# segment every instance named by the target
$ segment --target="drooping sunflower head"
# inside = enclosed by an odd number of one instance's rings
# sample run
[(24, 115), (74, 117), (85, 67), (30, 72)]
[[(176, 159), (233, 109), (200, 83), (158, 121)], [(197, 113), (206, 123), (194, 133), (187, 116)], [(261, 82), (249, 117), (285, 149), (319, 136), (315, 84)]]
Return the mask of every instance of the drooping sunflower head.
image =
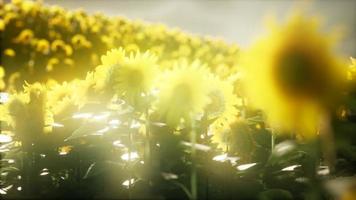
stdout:
[(342, 84), (345, 77), (345, 69), (343, 64), (333, 51), (333, 36), (321, 33), (318, 29), (318, 24), (316, 19), (308, 19), (300, 15), (295, 15), (284, 26), (274, 26), (266, 37), (262, 38), (253, 45), (246, 54), (244, 64), (246, 67), (245, 89), (251, 103), (266, 112), (268, 120), (272, 126), (278, 127), (285, 131), (299, 132), (307, 137), (315, 134), (317, 129), (320, 111), (332, 106), (341, 89)]
[(132, 53), (129, 57), (125, 57), (122, 63), (117, 65), (113, 69), (113, 88), (116, 93), (121, 97), (130, 103), (134, 105), (136, 104), (138, 100), (142, 95), (146, 94), (152, 90), (158, 73), (158, 67), (156, 63), (157, 61), (157, 57), (148, 52), (143, 53), (137, 52), (134, 54)]
[(169, 126), (176, 127), (182, 120), (188, 124), (194, 118), (204, 113), (204, 109), (210, 101), (209, 94), (210, 90), (208, 78), (211, 74), (198, 60), (190, 64), (186, 61), (180, 61), (170, 70), (162, 74), (162, 78), (158, 87), (159, 92), (156, 107), (157, 111)]

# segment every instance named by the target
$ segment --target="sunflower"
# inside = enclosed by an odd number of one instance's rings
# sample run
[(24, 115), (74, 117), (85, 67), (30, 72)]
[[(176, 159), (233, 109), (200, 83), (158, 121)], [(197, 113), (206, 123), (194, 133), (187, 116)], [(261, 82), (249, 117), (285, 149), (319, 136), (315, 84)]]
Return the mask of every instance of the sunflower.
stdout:
[(331, 35), (319, 33), (317, 20), (307, 19), (300, 15), (294, 15), (284, 26), (274, 26), (266, 37), (262, 38), (253, 45), (246, 53), (244, 63), (246, 67), (245, 88), (252, 105), (265, 111), (269, 124), (283, 132), (291, 132), (296, 133), (304, 138), (309, 138), (315, 136), (322, 115), (334, 104), (342, 85), (345, 74), (343, 63), (333, 52), (334, 41)]
[(37, 41), (36, 42), (36, 51), (37, 51), (43, 54), (48, 54), (50, 49), (50, 45), (48, 41), (45, 39), (41, 39)]
[(90, 48), (92, 46), (91, 42), (87, 40), (87, 38), (83, 35), (81, 34), (77, 34), (72, 37), (71, 42), (73, 46), (73, 47), (78, 48)]
[(177, 62), (172, 70), (163, 73), (158, 88), (159, 92), (157, 101), (155, 106), (159, 114), (169, 126), (176, 127), (182, 120), (188, 124), (193, 119), (204, 113), (204, 109), (210, 102), (209, 94), (210, 92), (208, 78), (211, 74), (198, 60), (190, 64), (185, 60)]
[(27, 142), (35, 141), (40, 138), (42, 134), (47, 133), (51, 131), (51, 126), (47, 126), (53, 122), (52, 114), (49, 110), (46, 104), (46, 91), (45, 87), (38, 83), (33, 84), (26, 84), (24, 87), (24, 92), (20, 93), (16, 93), (12, 95), (9, 102), (6, 106), (7, 106), (8, 112), (11, 117), (11, 122), (14, 127), (16, 133), (21, 140)]
[(233, 93), (234, 89), (231, 82), (227, 80), (222, 80), (214, 75), (209, 81), (210, 85), (210, 91), (209, 96), (211, 101), (206, 108), (206, 112), (208, 119), (215, 118), (214, 122), (210, 125), (209, 130), (209, 134), (213, 134), (212, 141), (218, 143), (221, 148), (225, 142), (225, 134), (227, 133), (231, 123), (237, 120), (238, 111), (237, 107), (239, 102), (237, 96)]
[(32, 30), (28, 29), (25, 29), (20, 32), (20, 33), (14, 40), (15, 43), (28, 44), (29, 44), (34, 37), (34, 34)]
[(132, 104), (135, 105), (141, 96), (150, 92), (153, 88), (154, 83), (158, 73), (158, 67), (156, 63), (158, 58), (147, 51), (142, 54), (140, 52), (132, 53), (129, 57), (125, 57), (122, 63), (118, 65), (114, 65), (113, 72), (113, 88), (115, 93)]
[(209, 88), (210, 90), (209, 95), (211, 102), (207, 105), (206, 110), (208, 118), (217, 118), (214, 123), (223, 124), (227, 124), (232, 121), (233, 121), (238, 112), (236, 107), (238, 104), (238, 98), (234, 93), (234, 89), (232, 83), (228, 80), (221, 80), (218, 76), (213, 75), (209, 80), (210, 85)]
[(71, 46), (67, 44), (62, 40), (56, 39), (58, 40), (54, 40), (51, 44), (51, 51), (58, 53), (61, 52), (65, 54), (67, 56), (68, 56), (72, 55), (73, 51), (72, 47)]
[(58, 115), (62, 116), (65, 113), (67, 113), (75, 107), (75, 94), (77, 93), (76, 88), (73, 81), (69, 83), (65, 82), (61, 84), (53, 84), (48, 87), (48, 93), (47, 103), (49, 108), (50, 108), (54, 115)]
[(125, 57), (125, 52), (123, 48), (113, 49), (107, 52), (106, 55), (101, 56), (101, 61), (102, 65), (97, 66), (94, 73), (94, 77), (96, 81), (94, 88), (97, 90), (104, 90), (109, 85), (111, 85), (111, 80), (112, 76), (113, 68), (116, 65), (120, 65), (123, 61)]
[(16, 52), (12, 49), (10, 48), (8, 48), (4, 50), (4, 55), (10, 57), (12, 57), (16, 56)]
[[(53, 117), (52, 113), (49, 109), (48, 107), (47, 100), (48, 96), (46, 87), (43, 85), (39, 83), (30, 84), (26, 84), (24, 88), (25, 95), (29, 96), (29, 100), (26, 105), (27, 111), (31, 120), (27, 123), (30, 127), (28, 130), (37, 130), (35, 129), (42, 130), (37, 132), (39, 133), (48, 133), (52, 131), (52, 127), (48, 125), (53, 124)], [(31, 125), (32, 126), (37, 127), (35, 128), (31, 128)]]

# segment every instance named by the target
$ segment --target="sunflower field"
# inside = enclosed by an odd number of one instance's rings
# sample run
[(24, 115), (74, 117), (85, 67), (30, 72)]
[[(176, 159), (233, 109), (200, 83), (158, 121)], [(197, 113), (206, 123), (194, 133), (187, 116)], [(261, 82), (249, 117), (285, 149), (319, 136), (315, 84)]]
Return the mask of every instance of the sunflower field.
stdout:
[(338, 53), (339, 32), (324, 29), (318, 18), (296, 11), (281, 22), (270, 21), (267, 32), (247, 48), (241, 48), (236, 44), (208, 36), (189, 34), (177, 28), (119, 17), (109, 17), (99, 13), (90, 14), (83, 10), (67, 10), (58, 6), (49, 6), (40, 1), (14, 0), (0, 3), (0, 39), (1, 43), (0, 78), (0, 199), (257, 199), (261, 200), (280, 199), (330, 199), (351, 200), (356, 198), (356, 58)]

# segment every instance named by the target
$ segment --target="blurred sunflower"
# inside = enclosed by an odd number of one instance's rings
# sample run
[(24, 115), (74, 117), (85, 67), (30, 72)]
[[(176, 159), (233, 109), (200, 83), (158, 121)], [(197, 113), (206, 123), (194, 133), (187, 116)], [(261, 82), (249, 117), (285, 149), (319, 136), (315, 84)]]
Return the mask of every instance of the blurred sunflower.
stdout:
[(356, 69), (356, 59), (355, 59), (351, 57), (350, 60), (351, 58), (351, 64), (349, 66), (347, 73), (347, 79), (350, 81), (355, 79)]
[(206, 110), (208, 118), (217, 118), (214, 123), (223, 124), (227, 124), (235, 119), (236, 115), (237, 115), (238, 111), (236, 107), (238, 103), (238, 98), (234, 93), (234, 89), (232, 83), (228, 80), (222, 80), (214, 75), (209, 78), (210, 88), (209, 96), (212, 101), (207, 105)]
[(15, 43), (28, 44), (29, 44), (34, 37), (34, 34), (32, 30), (28, 29), (25, 29), (20, 32), (20, 33), (14, 40)]
[(283, 26), (273, 26), (269, 34), (265, 37), (256, 42), (246, 54), (244, 63), (246, 67), (245, 88), (252, 105), (265, 111), (269, 124), (283, 132), (285, 131), (296, 133), (303, 138), (310, 138), (316, 135), (321, 116), (332, 106), (339, 95), (345, 74), (343, 63), (335, 55), (333, 51), (334, 40), (330, 35), (326, 35), (319, 32), (317, 20), (313, 19), (307, 19), (300, 15), (295, 15)]
[(7, 105), (8, 112), (11, 117), (10, 123), (14, 128), (17, 135), (21, 140), (30, 143), (38, 139), (45, 133), (49, 133), (51, 130), (51, 126), (48, 125), (53, 123), (52, 114), (47, 107), (46, 102), (46, 91), (45, 87), (38, 83), (33, 84), (26, 84), (24, 87), (24, 92), (20, 93), (16, 93), (12, 95), (8, 104)]
[(5, 29), (5, 21), (2, 19), (0, 19), (0, 31), (4, 31)]
[(47, 63), (46, 67), (46, 71), (49, 72), (54, 70), (55, 66), (57, 66), (59, 64), (60, 60), (58, 58), (52, 57), (54, 58), (50, 58)]
[(75, 100), (74, 96), (76, 93), (75, 88), (73, 82), (69, 83), (65, 82), (61, 84), (51, 84), (48, 88), (48, 94), (47, 103), (49, 108), (50, 108), (54, 115), (61, 115), (64, 113), (69, 113), (68, 109), (69, 111), (73, 109), (75, 103), (74, 98)]
[(45, 39), (41, 39), (37, 41), (36, 44), (36, 51), (37, 51), (43, 54), (48, 54), (50, 49), (50, 45), (48, 41)]
[(173, 69), (162, 74), (162, 79), (159, 84), (158, 88), (159, 92), (156, 107), (157, 111), (162, 118), (164, 118), (166, 123), (175, 128), (182, 120), (189, 124), (192, 119), (195, 118), (204, 113), (204, 108), (210, 103), (209, 92), (211, 91), (209, 85), (211, 84), (207, 81), (210, 74), (205, 65), (202, 65), (198, 60), (190, 64), (185, 60), (184, 60), (177, 63), (173, 68)]
[(64, 42), (63, 40), (57, 40), (59, 39), (55, 40), (51, 43), (51, 51), (59, 53), (60, 52), (64, 53), (67, 57), (68, 56), (72, 55), (73, 51), (72, 47)]
[(71, 42), (74, 48), (90, 48), (92, 46), (91, 42), (87, 40), (87, 38), (83, 35), (81, 34), (77, 34), (72, 37)]
[[(45, 86), (39, 83), (29, 84), (25, 83), (27, 84), (24, 87), (24, 92), (29, 96), (29, 100), (27, 104), (26, 105), (28, 117), (31, 118), (31, 122), (27, 122), (30, 128), (27, 130), (38, 130), (37, 134), (38, 133), (48, 133), (52, 131), (52, 126), (49, 125), (53, 123), (53, 116), (51, 111), (49, 110), (47, 102), (48, 94), (47, 96), (47, 91)], [(30, 126), (34, 126), (34, 128), (33, 128)]]
[(123, 61), (125, 57), (125, 51), (122, 47), (117, 49), (113, 49), (109, 51), (104, 55), (101, 57), (101, 61), (102, 65), (99, 65), (95, 70), (94, 75), (96, 82), (94, 88), (97, 90), (102, 90), (106, 88), (107, 86), (111, 85), (112, 81), (111, 79), (113, 74), (113, 67), (116, 65), (120, 65)]
[(208, 119), (215, 118), (215, 119), (209, 128), (209, 134), (213, 135), (212, 141), (218, 143), (220, 146), (225, 140), (223, 135), (227, 132), (232, 122), (236, 121), (237, 117), (239, 110), (238, 112), (237, 106), (239, 102), (237, 97), (234, 93), (233, 87), (231, 82), (227, 80), (222, 80), (214, 75), (209, 81), (211, 89), (209, 95), (211, 102), (207, 105), (206, 110)]
[(141, 95), (146, 94), (153, 89), (153, 86), (158, 73), (158, 67), (156, 63), (158, 58), (147, 51), (142, 54), (140, 52), (132, 53), (129, 57), (125, 57), (121, 65), (115, 65), (113, 69), (113, 88), (115, 92), (129, 102), (134, 105), (136, 104)]
[(9, 57), (13, 57), (16, 56), (16, 52), (12, 49), (9, 48), (4, 50), (4, 55)]

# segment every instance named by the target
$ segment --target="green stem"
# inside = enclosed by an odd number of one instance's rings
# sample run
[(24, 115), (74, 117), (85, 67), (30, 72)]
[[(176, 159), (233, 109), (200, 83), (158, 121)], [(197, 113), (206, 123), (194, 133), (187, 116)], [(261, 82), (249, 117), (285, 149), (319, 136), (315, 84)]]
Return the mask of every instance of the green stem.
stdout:
[(271, 135), (271, 154), (273, 152), (275, 145), (275, 134), (272, 128)]
[(192, 118), (191, 127), (191, 132), (190, 136), (191, 144), (191, 157), (192, 161), (191, 170), (191, 199), (197, 199), (197, 177), (196, 160), (196, 151), (195, 147), (196, 143), (196, 134), (194, 121)]
[(147, 108), (146, 111), (146, 118), (145, 131), (146, 135), (145, 146), (145, 160), (146, 166), (148, 166), (149, 173), (149, 177), (150, 177), (151, 163), (151, 149), (150, 132), (150, 125), (149, 112)]
[(131, 199), (131, 184), (132, 172), (131, 167), (132, 169), (131, 162), (132, 145), (132, 135), (131, 126), (133, 122), (133, 120), (131, 120), (130, 127), (128, 131), (129, 140), (128, 141), (128, 167), (129, 175), (128, 182), (129, 180), (128, 185), (128, 199)]

